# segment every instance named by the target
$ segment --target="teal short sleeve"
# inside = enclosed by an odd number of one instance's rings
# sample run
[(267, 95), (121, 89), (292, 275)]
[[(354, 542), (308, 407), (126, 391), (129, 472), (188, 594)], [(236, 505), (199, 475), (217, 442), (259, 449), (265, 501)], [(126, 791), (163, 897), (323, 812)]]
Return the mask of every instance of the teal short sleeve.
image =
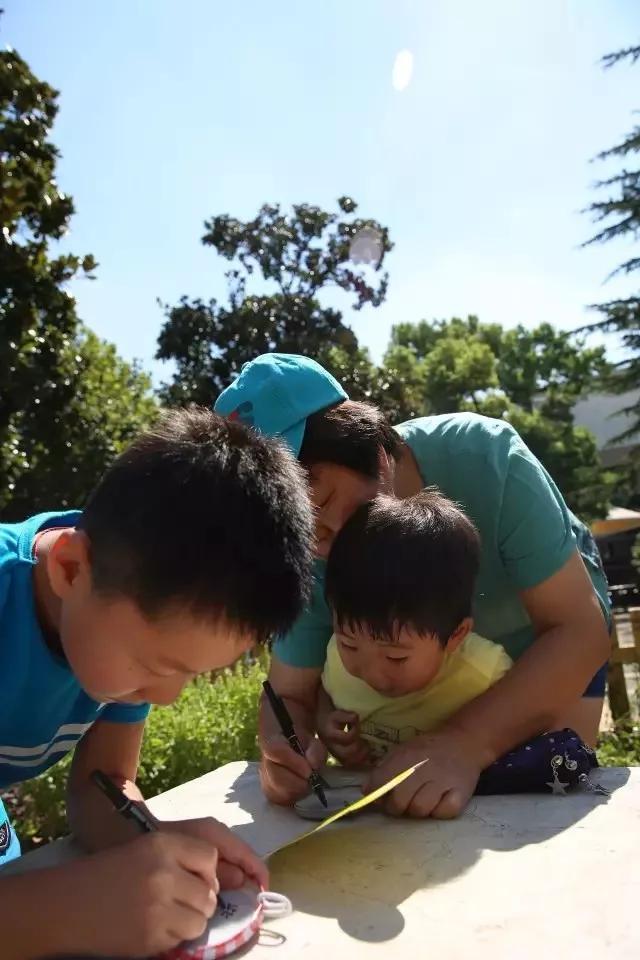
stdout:
[(144, 721), (148, 715), (151, 707), (147, 703), (139, 704), (117, 704), (113, 703), (107, 705), (98, 718), (106, 722), (119, 723), (136, 723)]
[(287, 634), (275, 640), (273, 646), (273, 653), (283, 663), (292, 667), (322, 669), (325, 663), (327, 646), (332, 634), (332, 618), (324, 597), (324, 563), (317, 563), (311, 603)]
[(545, 469), (514, 432), (510, 443), (498, 534), (500, 554), (507, 574), (517, 588), (526, 589), (541, 583), (559, 571), (576, 549), (576, 543), (571, 524), (571, 516), (558, 489)]

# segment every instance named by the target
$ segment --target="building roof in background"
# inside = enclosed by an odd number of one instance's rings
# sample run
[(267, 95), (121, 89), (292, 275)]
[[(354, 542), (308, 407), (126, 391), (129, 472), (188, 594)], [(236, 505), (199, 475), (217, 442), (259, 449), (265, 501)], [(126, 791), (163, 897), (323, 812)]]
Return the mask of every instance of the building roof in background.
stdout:
[(621, 507), (612, 506), (607, 517), (608, 520), (631, 520), (636, 519), (640, 521), (640, 512)]

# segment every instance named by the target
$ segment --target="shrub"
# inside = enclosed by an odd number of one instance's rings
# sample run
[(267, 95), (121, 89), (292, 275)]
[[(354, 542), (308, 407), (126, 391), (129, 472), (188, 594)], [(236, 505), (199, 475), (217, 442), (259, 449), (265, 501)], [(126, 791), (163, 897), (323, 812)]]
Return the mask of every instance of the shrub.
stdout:
[[(265, 673), (265, 664), (259, 662), (223, 671), (214, 678), (200, 677), (190, 684), (172, 706), (152, 709), (146, 725), (138, 782), (145, 796), (151, 797), (204, 774), (233, 760), (254, 760), (258, 758), (257, 733), (257, 707), (261, 683)], [(68, 832), (65, 810), (65, 787), (71, 760), (69, 756), (41, 776), (10, 791), (5, 802), (25, 850), (42, 842), (57, 838)]]
[(633, 766), (640, 765), (640, 726), (631, 720), (624, 720), (618, 722), (613, 730), (602, 735), (598, 747), (598, 758), (601, 766)]

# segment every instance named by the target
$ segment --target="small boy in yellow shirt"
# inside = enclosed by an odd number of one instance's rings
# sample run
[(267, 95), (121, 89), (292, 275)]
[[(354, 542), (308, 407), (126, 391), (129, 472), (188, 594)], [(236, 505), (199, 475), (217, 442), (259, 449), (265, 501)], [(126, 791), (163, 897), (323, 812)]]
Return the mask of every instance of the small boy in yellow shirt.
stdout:
[(472, 632), (472, 599), (479, 566), (480, 540), (474, 524), (458, 507), (435, 490), (425, 490), (407, 499), (382, 496), (358, 508), (336, 537), (327, 562), (325, 593), (334, 618), (334, 634), (329, 643), (318, 703), (318, 728), (339, 760), (351, 766), (372, 765), (393, 746), (437, 728), (462, 707), (497, 682), (513, 664), (503, 647)]

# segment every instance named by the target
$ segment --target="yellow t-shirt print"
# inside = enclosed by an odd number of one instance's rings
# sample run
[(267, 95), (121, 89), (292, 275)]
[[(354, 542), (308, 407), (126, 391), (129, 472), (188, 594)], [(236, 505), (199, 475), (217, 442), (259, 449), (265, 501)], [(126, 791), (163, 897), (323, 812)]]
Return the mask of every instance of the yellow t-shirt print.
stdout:
[(438, 727), (463, 706), (490, 688), (511, 668), (512, 661), (502, 646), (471, 632), (458, 649), (446, 657), (440, 671), (427, 687), (401, 697), (388, 697), (377, 692), (363, 681), (351, 675), (342, 663), (335, 635), (330, 640), (321, 683), (337, 709), (354, 712), (359, 716), (362, 737), (370, 742), (375, 757), (382, 756), (390, 747), (411, 739), (420, 733), (426, 733)]

